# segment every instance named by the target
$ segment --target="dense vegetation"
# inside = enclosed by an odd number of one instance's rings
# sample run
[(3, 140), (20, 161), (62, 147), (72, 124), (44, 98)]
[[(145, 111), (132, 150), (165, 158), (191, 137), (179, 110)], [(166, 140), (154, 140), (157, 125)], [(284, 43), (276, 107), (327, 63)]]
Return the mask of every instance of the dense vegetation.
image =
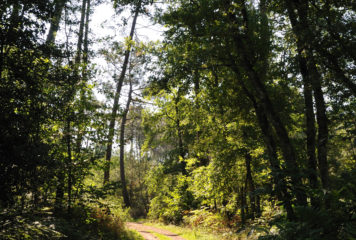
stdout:
[[(67, 236), (77, 239), (128, 237), (122, 222), (133, 217), (146, 217), (167, 223), (182, 224), (217, 231), (247, 233), (261, 239), (356, 239), (356, 123), (355, 36), (356, 4), (348, 0), (272, 0), (186, 0), (157, 2), (152, 0), (116, 0), (111, 3), (117, 15), (123, 14), (122, 22), (116, 26), (122, 35), (95, 39), (90, 26), (93, 10), (105, 1), (77, 0), (2, 0), (0, 4), (0, 194), (0, 238), (17, 239), (61, 238)], [(137, 22), (141, 17), (161, 26), (164, 40), (157, 42), (143, 41), (137, 32)], [(83, 231), (91, 234), (76, 236), (70, 228), (72, 219), (79, 219)], [(93, 59), (99, 57), (107, 62), (107, 68), (94, 64)], [(39, 228), (28, 222), (42, 221)], [(60, 232), (49, 227), (55, 222)]]

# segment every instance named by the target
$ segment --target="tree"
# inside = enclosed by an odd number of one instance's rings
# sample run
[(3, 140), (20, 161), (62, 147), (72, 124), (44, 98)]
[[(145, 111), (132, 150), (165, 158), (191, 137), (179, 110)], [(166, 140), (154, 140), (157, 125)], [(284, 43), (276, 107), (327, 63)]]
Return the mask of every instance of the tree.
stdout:
[(126, 48), (124, 55), (124, 59), (119, 77), (117, 81), (112, 111), (110, 119), (109, 128), (107, 147), (106, 154), (106, 164), (104, 172), (104, 183), (108, 183), (110, 176), (110, 164), (112, 152), (112, 147), (114, 136), (115, 125), (117, 113), (119, 106), (119, 101), (121, 90), (129, 61), (130, 53), (131, 53), (133, 36), (134, 33), (139, 12), (140, 12), (142, 7), (140, 0), (135, 6), (133, 21), (131, 27), (130, 33), (128, 39), (128, 45)]

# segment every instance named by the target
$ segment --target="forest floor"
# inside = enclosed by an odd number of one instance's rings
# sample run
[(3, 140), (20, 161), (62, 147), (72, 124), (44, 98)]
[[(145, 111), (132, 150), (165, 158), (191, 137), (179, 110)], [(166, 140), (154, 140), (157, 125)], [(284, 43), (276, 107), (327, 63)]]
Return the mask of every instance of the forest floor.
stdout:
[(126, 223), (126, 228), (134, 230), (138, 232), (143, 236), (145, 240), (153, 240), (162, 239), (181, 240), (185, 240), (185, 239), (179, 236), (179, 235), (166, 230), (161, 229), (156, 227), (144, 225), (140, 223), (127, 222), (129, 223)]

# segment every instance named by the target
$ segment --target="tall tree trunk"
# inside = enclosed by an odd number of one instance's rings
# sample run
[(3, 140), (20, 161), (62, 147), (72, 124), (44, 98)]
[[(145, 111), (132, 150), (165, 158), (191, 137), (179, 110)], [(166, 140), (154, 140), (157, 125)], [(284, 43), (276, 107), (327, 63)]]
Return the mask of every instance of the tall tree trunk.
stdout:
[(83, 76), (83, 77), (86, 81), (87, 75), (86, 69), (87, 70), (88, 59), (88, 55), (89, 49), (88, 50), (89, 43), (88, 39), (89, 31), (90, 13), (91, 5), (91, 1), (89, 0), (87, 0), (87, 4), (85, 21), (84, 34), (84, 39), (83, 56), (83, 63), (85, 64)]
[(312, 84), (314, 93), (314, 98), (315, 98), (318, 128), (318, 140), (317, 144), (318, 148), (318, 162), (322, 184), (324, 189), (329, 189), (329, 170), (327, 158), (327, 145), (329, 136), (328, 129), (328, 119), (326, 115), (326, 107), (322, 90), (321, 79), (316, 77), (321, 76), (317, 72), (315, 65), (315, 63), (311, 63), (311, 67), (314, 73)]
[[(79, 28), (78, 38), (77, 45), (77, 50), (75, 58), (75, 63), (78, 64), (81, 62), (81, 58), (83, 41), (84, 29), (85, 23), (86, 9), (86, 5), (88, 1), (89, 0), (82, 0), (81, 15), (80, 23)], [(76, 67), (78, 67), (77, 65)]]
[[(306, 146), (308, 162), (308, 175), (309, 183), (312, 189), (316, 189), (318, 187), (317, 170), (317, 164), (315, 151), (316, 149), (316, 139), (315, 118), (313, 104), (312, 92), (312, 88), (309, 79), (302, 74), (304, 81), (304, 90), (303, 88), (304, 95), (305, 109), (306, 125), (306, 129), (307, 141)], [(311, 195), (311, 202), (314, 207), (318, 206), (318, 201)], [(305, 65), (302, 62), (301, 65)]]
[(124, 201), (126, 207), (130, 207), (130, 202), (129, 195), (127, 189), (125, 174), (124, 159), (125, 139), (125, 126), (127, 118), (127, 114), (128, 114), (131, 101), (132, 97), (132, 83), (130, 79), (130, 88), (125, 110), (123, 111), (121, 123), (120, 132), (120, 176), (122, 188), (122, 192)]
[[(250, 28), (247, 9), (243, 1), (241, 12), (242, 13), (245, 29), (245, 33), (241, 35), (237, 29), (234, 38), (235, 46), (241, 57), (240, 63), (250, 82), (254, 89), (253, 94), (258, 104), (262, 107), (263, 111), (274, 130), (278, 138), (282, 153), (286, 163), (286, 172), (288, 176), (290, 176), (292, 184), (293, 192), (296, 196), (298, 205), (307, 205), (307, 200), (305, 192), (303, 188), (301, 173), (298, 165), (294, 148), (288, 135), (288, 133), (278, 114), (275, 110), (274, 106), (270, 98), (263, 81), (264, 75), (262, 76), (257, 72), (254, 66), (258, 63), (254, 53), (255, 49), (250, 43), (253, 40), (250, 40), (252, 34)], [(231, 21), (238, 23), (235, 14), (230, 14)]]
[(259, 107), (255, 102), (254, 104), (255, 112), (263, 135), (264, 141), (267, 147), (267, 150), (271, 167), (272, 175), (274, 181), (276, 194), (279, 201), (282, 201), (285, 208), (287, 212), (287, 218), (291, 220), (295, 218), (294, 210), (293, 210), (291, 201), (293, 200), (290, 194), (287, 189), (287, 183), (285, 179), (285, 175), (282, 171), (279, 160), (278, 161), (277, 148), (276, 143), (273, 136), (272, 129), (266, 115), (263, 111), (262, 107)]
[(248, 75), (250, 80), (254, 86), (256, 91), (256, 97), (260, 103), (267, 117), (274, 129), (279, 140), (279, 144), (281, 148), (283, 156), (285, 160), (286, 164), (286, 169), (287, 173), (291, 178), (293, 186), (297, 199), (298, 205), (307, 205), (305, 192), (303, 191), (303, 187), (300, 170), (299, 169), (294, 148), (291, 142), (286, 129), (279, 116), (276, 112), (264, 85), (249, 60), (247, 56), (244, 56), (245, 69)]
[(46, 39), (46, 43), (49, 44), (53, 44), (55, 41), (56, 36), (58, 29), (59, 31), (59, 26), (63, 10), (66, 3), (66, 0), (55, 0), (54, 4), (55, 4), (54, 12), (53, 15), (50, 20), (50, 28)]
[[(88, 40), (90, 16), (90, 0), (85, 0), (87, 1), (86, 6), (85, 18), (84, 31), (84, 40), (82, 56), (84, 66), (82, 70), (82, 79), (83, 83), (86, 83), (88, 79), (87, 66), (89, 61), (88, 58), (88, 53), (89, 49), (88, 48), (89, 42)], [(77, 156), (79, 156), (81, 149), (82, 142), (84, 133), (82, 132), (84, 131), (83, 126), (79, 123), (78, 127), (78, 131), (76, 143), (76, 152)], [(83, 102), (85, 99), (85, 92), (81, 87), (80, 92), (80, 102)], [(85, 108), (81, 107), (78, 114), (79, 118), (85, 117), (84, 116), (84, 109)], [(80, 40), (78, 37), (78, 45)], [(78, 53), (81, 50), (77, 49)]]
[(321, 77), (316, 67), (316, 64), (313, 56), (311, 42), (314, 33), (309, 29), (308, 12), (308, 1), (296, 5), (291, 1), (287, 1), (286, 3), (289, 16), (294, 34), (296, 35), (298, 52), (300, 53), (304, 52), (304, 54), (300, 56), (306, 64), (308, 76), (305, 77), (311, 79), (311, 83), (314, 94), (314, 97), (316, 105), (316, 112), (318, 127), (318, 140), (317, 144), (318, 150), (318, 162), (323, 189), (329, 189), (329, 178), (327, 156), (328, 128), (328, 120), (326, 114), (326, 109), (323, 92), (322, 93)]
[[(124, 60), (121, 72), (119, 78), (117, 82), (112, 111), (110, 119), (108, 136), (106, 154), (105, 160), (104, 179), (104, 184), (108, 182), (109, 182), (110, 174), (110, 166), (112, 151), (112, 147), (115, 129), (115, 126), (117, 113), (119, 106), (119, 100), (122, 86), (125, 76), (132, 46), (128, 46), (128, 47), (125, 52), (124, 56)], [(133, 20), (129, 37), (130, 41), (131, 39), (132, 41), (137, 19), (140, 9), (141, 5), (141, 1), (140, 0), (138, 4), (136, 7), (135, 14)]]
[[(306, 62), (304, 58), (302, 57), (302, 53), (300, 47), (298, 47), (298, 59), (299, 65), (303, 80), (304, 90), (303, 88), (305, 107), (306, 129), (307, 140), (306, 145), (308, 164), (308, 178), (311, 189), (316, 189), (318, 186), (317, 169), (316, 152), (315, 154), (316, 146), (316, 136), (315, 121), (315, 117), (313, 103), (313, 95), (311, 81), (308, 71)], [(319, 205), (318, 201), (311, 195), (311, 203), (315, 208)]]
[[(246, 87), (243, 81), (238, 77), (238, 81), (244, 92), (249, 99), (252, 103), (256, 114), (258, 123), (261, 129), (263, 138), (266, 145), (268, 155), (271, 168), (272, 176), (275, 186), (275, 190), (278, 200), (282, 202), (287, 212), (287, 218), (291, 220), (295, 218), (294, 211), (292, 207), (291, 201), (291, 197), (287, 189), (287, 184), (285, 178), (285, 174), (282, 174), (282, 170), (280, 164), (277, 154), (277, 148), (276, 143), (274, 139), (272, 128), (265, 113), (263, 108), (258, 104), (255, 98)], [(241, 75), (236, 65), (231, 66), (235, 72), (237, 76)]]

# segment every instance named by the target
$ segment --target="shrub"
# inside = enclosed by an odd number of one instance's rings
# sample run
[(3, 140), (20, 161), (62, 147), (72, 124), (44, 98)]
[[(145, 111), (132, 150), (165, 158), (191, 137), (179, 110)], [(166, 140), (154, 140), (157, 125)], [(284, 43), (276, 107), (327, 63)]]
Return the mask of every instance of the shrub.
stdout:
[(226, 227), (224, 224), (225, 220), (223, 216), (222, 215), (218, 213), (214, 213), (203, 208), (204, 209), (200, 209), (192, 211), (188, 215), (184, 217), (184, 223), (187, 224), (192, 227), (196, 227), (217, 231), (224, 229)]

